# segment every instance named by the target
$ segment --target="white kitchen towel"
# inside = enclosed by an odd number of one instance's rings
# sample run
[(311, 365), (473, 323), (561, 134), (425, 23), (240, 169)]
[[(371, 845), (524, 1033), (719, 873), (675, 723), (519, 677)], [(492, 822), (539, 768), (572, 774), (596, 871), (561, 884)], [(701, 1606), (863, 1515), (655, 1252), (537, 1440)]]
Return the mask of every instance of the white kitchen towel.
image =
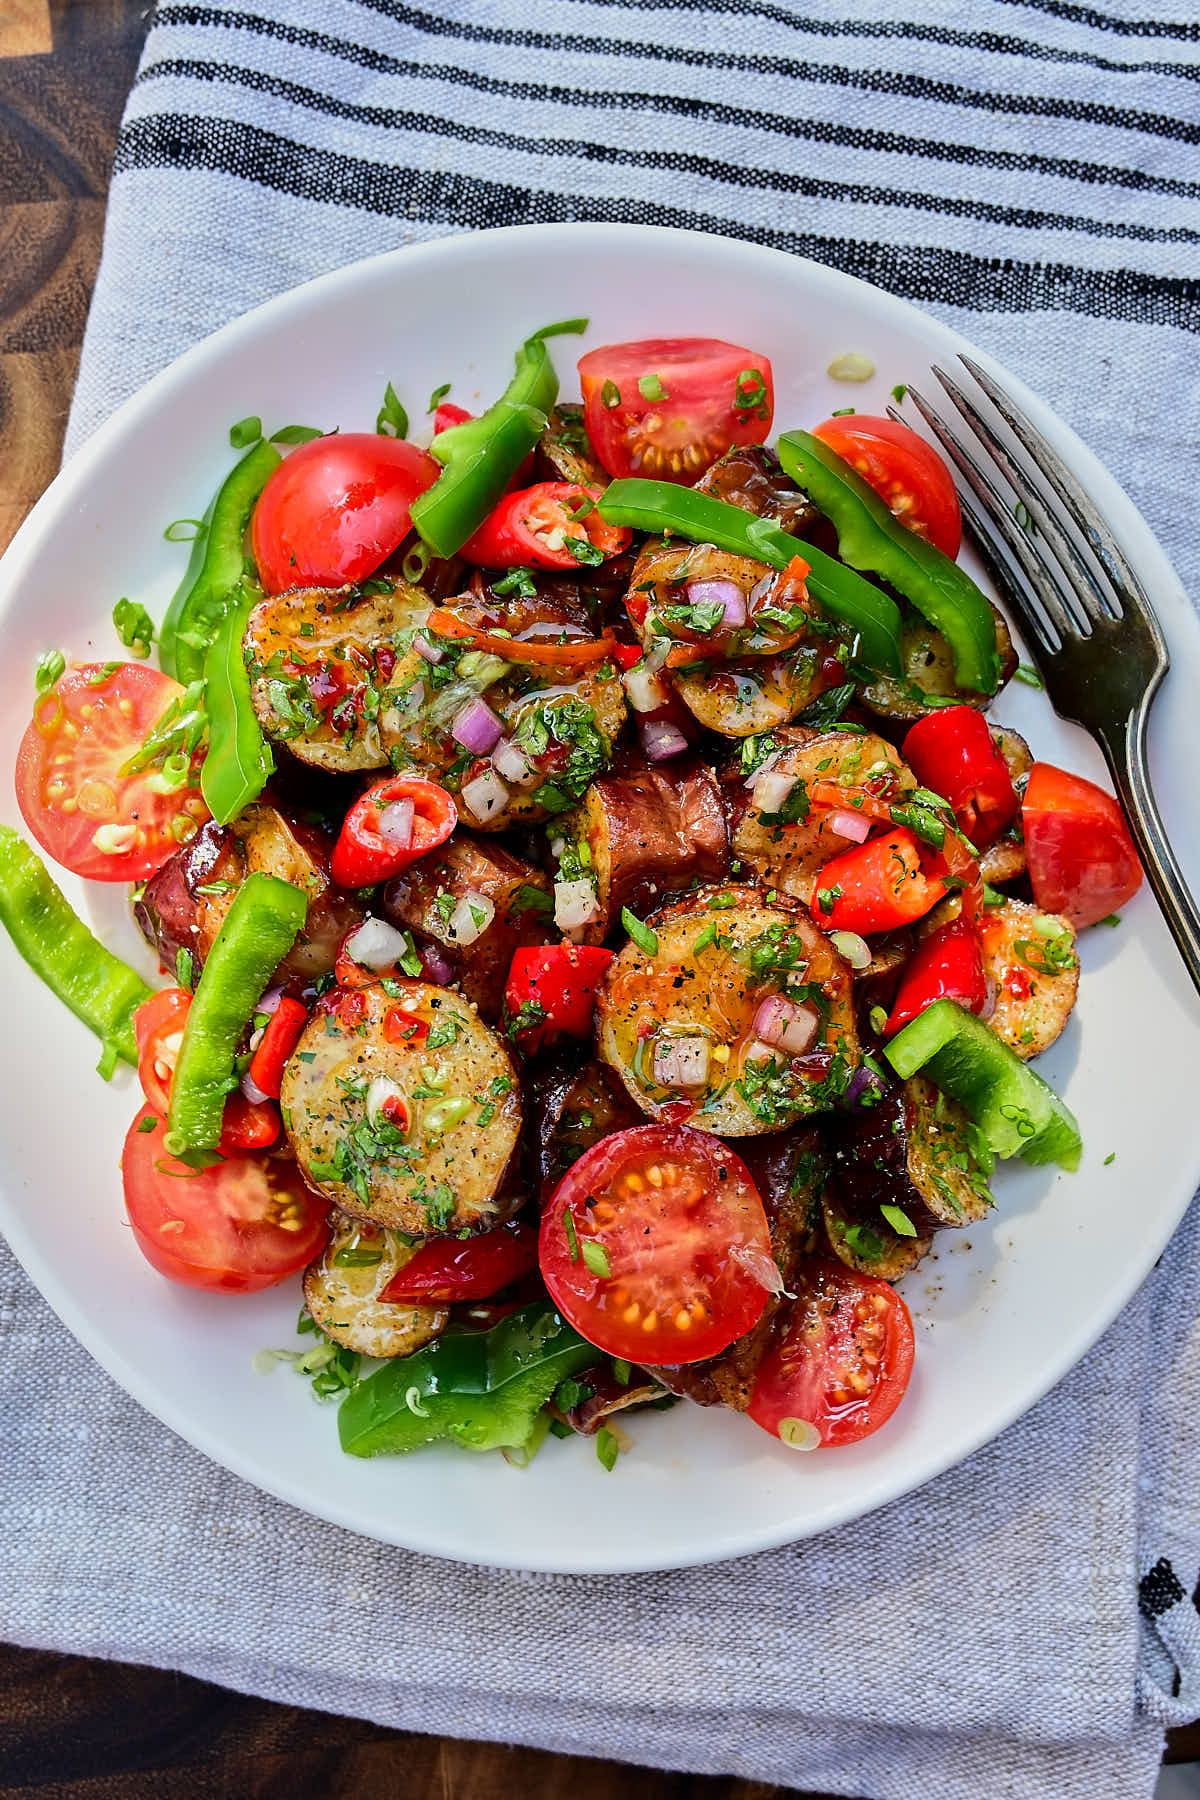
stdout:
[[(121, 133), (103, 258), (68, 440), (73, 446), (152, 373), (215, 326), (306, 277), (379, 249), (488, 225), (574, 218), (654, 221), (743, 236), (828, 261), (914, 300), (994, 352), (1058, 408), (1126, 484), (1193, 589), (1200, 588), (1194, 425), (1200, 413), (1200, 30), (1193, 0), (910, 0), (898, 8), (824, 0), (451, 0), (421, 8), (391, 0), (248, 0), (248, 6), (160, 5)], [(69, 1338), (9, 1258), (0, 1263), (0, 1364), (7, 1437), (0, 1475), (0, 1628), (17, 1641), (181, 1668), (240, 1689), (416, 1729), (519, 1742), (887, 1800), (1140, 1796), (1151, 1792), (1164, 1724), (1200, 1712), (1200, 1634), (1189, 1596), (1200, 1565), (1200, 1214), (1195, 1206), (1157, 1270), (1091, 1355), (1028, 1416), (961, 1467), (870, 1518), (792, 1548), (702, 1570), (604, 1579), (519, 1575), (413, 1557), (308, 1520), (211, 1465), (128, 1401)]]

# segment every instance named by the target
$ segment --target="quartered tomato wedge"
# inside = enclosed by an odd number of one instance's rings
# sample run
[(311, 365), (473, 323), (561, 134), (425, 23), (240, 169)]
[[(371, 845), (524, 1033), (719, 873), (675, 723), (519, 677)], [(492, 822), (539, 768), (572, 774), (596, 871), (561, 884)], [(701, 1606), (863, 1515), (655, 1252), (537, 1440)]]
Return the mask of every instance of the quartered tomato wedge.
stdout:
[(692, 338), (646, 340), (603, 347), (586, 354), (578, 363), (588, 435), (604, 468), (615, 478), (633, 475), (692, 483), (731, 446), (765, 442), (773, 417), (773, 382), (770, 362), (763, 354), (719, 340)]
[(364, 580), (398, 547), (409, 532), (411, 503), (437, 480), (441, 468), (429, 454), (409, 442), (371, 433), (344, 433), (317, 438), (293, 450), (268, 479), (253, 513), (251, 534), (255, 560), (268, 595), (305, 585), (336, 587)]
[(914, 1340), (911, 1318), (903, 1299), (885, 1281), (867, 1278), (833, 1262), (814, 1261), (803, 1266), (782, 1340), (758, 1368), (748, 1415), (765, 1430), (798, 1448), (846, 1444), (870, 1435), (889, 1419), (904, 1396), (914, 1363)]
[(761, 1199), (742, 1160), (712, 1135), (681, 1127), (650, 1125), (630, 1128), (601, 1140), (574, 1163), (543, 1212), (539, 1246), (540, 1271), (555, 1305), (585, 1338), (613, 1356), (654, 1364), (683, 1364), (713, 1356), (755, 1326), (767, 1303), (772, 1264), (770, 1234)]
[(956, 556), (961, 543), (961, 512), (955, 487), (947, 466), (927, 442), (909, 427), (885, 417), (852, 414), (825, 420), (813, 428), (813, 434), (829, 445), (878, 493), (899, 520), (952, 558)]
[(151, 1105), (139, 1112), (126, 1137), (122, 1158), (125, 1204), (135, 1238), (146, 1259), (165, 1277), (190, 1287), (229, 1292), (253, 1292), (276, 1284), (300, 1270), (321, 1253), (329, 1237), (326, 1202), (306, 1186), (294, 1162), (236, 1153), (200, 1172), (169, 1156), (164, 1148), (165, 1122)]
[(17, 754), (16, 798), (31, 833), (54, 860), (79, 876), (106, 881), (137, 881), (155, 872), (209, 814), (196, 785), (199, 764), (181, 772), (184, 784), (172, 788), (171, 778), (152, 768), (133, 774), (121, 773), (170, 702), (184, 691), (171, 677), (140, 662), (73, 666), (37, 701)]
[(1022, 823), (1030, 880), (1036, 902), (1044, 911), (1062, 913), (1079, 929), (1099, 922), (1131, 899), (1142, 883), (1142, 869), (1120, 806), (1112, 796), (1089, 780), (1040, 761), (1030, 771), (1022, 803)]

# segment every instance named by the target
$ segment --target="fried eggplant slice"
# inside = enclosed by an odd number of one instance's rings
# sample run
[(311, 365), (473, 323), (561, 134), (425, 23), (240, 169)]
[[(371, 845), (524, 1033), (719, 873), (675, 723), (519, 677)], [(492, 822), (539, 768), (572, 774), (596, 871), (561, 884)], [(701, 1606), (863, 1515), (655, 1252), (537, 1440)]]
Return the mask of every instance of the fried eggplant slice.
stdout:
[[(860, 1058), (849, 966), (798, 903), (764, 888), (738, 885), (703, 889), (651, 916), (606, 971), (597, 995), (597, 1039), (600, 1057), (616, 1072), (636, 1104), (650, 1117), (738, 1138), (781, 1129), (836, 1104)], [(755, 1022), (767, 1001), (775, 1021), (788, 1017), (791, 1048), (774, 1047), (760, 1038)]]
[(533, 1175), (544, 1205), (570, 1166), (587, 1150), (607, 1136), (643, 1122), (641, 1114), (612, 1073), (601, 1062), (589, 1058), (580, 1065), (578, 1056), (564, 1055), (539, 1069), (533, 1085)]
[(308, 1266), (303, 1279), (306, 1308), (321, 1331), (342, 1347), (374, 1358), (388, 1359), (409, 1355), (442, 1333), (450, 1317), (449, 1307), (385, 1303), (378, 1298), (393, 1276), (412, 1256), (413, 1248), (404, 1244), (394, 1233), (335, 1211), (331, 1220), (331, 1238), (322, 1256)]
[[(898, 677), (880, 676), (861, 690), (861, 703), (877, 716), (900, 722), (913, 722), (947, 699), (985, 709), (992, 697), (955, 686), (953, 653), (944, 636), (922, 618), (912, 614), (906, 618), (901, 637), (902, 674)], [(1006, 623), (998, 609), (993, 605), (1000, 665), (998, 692), (1011, 680), (1019, 661)]]
[(986, 1216), (994, 1201), (987, 1186), (993, 1162), (982, 1137), (959, 1104), (918, 1074), (878, 1095), (874, 1102), (839, 1115), (836, 1121), (834, 1190), (841, 1215), (878, 1233), (890, 1223), (901, 1236), (925, 1237), (939, 1226), (963, 1227)]

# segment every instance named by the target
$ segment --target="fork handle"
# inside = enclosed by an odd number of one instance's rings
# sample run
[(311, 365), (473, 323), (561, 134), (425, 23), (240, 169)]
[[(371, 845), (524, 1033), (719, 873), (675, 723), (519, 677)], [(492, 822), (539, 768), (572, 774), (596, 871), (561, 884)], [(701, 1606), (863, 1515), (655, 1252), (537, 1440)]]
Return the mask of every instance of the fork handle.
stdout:
[(1200, 992), (1200, 912), (1169, 844), (1150, 783), (1146, 747), (1146, 730), (1150, 693), (1143, 704), (1130, 714), (1122, 728), (1097, 733), (1125, 812), (1148, 879), (1195, 988)]

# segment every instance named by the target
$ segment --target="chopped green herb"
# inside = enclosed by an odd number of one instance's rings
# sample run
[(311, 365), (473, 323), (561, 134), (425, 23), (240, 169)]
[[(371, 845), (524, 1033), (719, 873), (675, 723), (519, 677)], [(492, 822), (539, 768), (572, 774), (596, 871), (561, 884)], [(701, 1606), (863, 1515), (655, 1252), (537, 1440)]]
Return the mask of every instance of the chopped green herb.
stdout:
[(159, 1123), (158, 1117), (154, 1115), (148, 1115), (140, 1121), (137, 1127), (138, 1132), (144, 1134), (153, 1131)]
[(581, 1246), (582, 1260), (586, 1267), (596, 1276), (607, 1281), (611, 1276), (611, 1261), (607, 1250), (604, 1245), (593, 1239), (585, 1239)]
[(717, 936), (717, 925), (715, 920), (710, 920), (704, 926), (694, 941), (692, 947), (693, 956), (697, 955), (715, 943)]
[(185, 947), (179, 947), (176, 958), (176, 979), (179, 986), (188, 990), (192, 989), (194, 973), (194, 961), (192, 952)]
[(238, 449), (244, 449), (257, 442), (262, 436), (262, 421), (258, 415), (248, 415), (231, 426), (229, 433), (229, 441), (231, 446)]
[(312, 441), (326, 434), (318, 428), (295, 424), (283, 427), (271, 436), (269, 441), (273, 444), (297, 445)]
[(622, 907), (621, 921), (630, 938), (645, 955), (653, 957), (657, 955), (659, 946), (658, 938), (655, 932), (646, 925), (627, 907)]
[(64, 654), (58, 650), (49, 650), (42, 654), (35, 667), (35, 687), (38, 695), (45, 693), (54, 685), (65, 671), (66, 661)]
[(834, 409), (831, 416), (836, 417), (846, 416), (854, 414), (857, 410), (853, 407)]
[(569, 1208), (564, 1208), (562, 1215), (563, 1228), (567, 1241), (570, 1259), (572, 1263), (578, 1263), (580, 1259), (580, 1249), (575, 1224)]
[(595, 1441), (597, 1458), (609, 1473), (614, 1469), (619, 1455), (619, 1444), (614, 1434), (606, 1427), (601, 1427), (597, 1433)]
[(435, 413), (439, 405), (445, 398), (450, 391), (452, 383), (447, 382), (437, 387), (432, 391), (426, 413), (431, 414)]
[(902, 404), (906, 396), (908, 390), (906, 384), (901, 383), (894, 386), (891, 390), (892, 397), (898, 404)]
[(881, 1203), (880, 1210), (882, 1215), (896, 1233), (901, 1236), (914, 1238), (918, 1235), (915, 1227), (907, 1215), (900, 1207), (893, 1204)]
[(1112, 913), (1097, 921), (1097, 923), (1110, 928), (1114, 928), (1120, 924), (1122, 916), (1116, 913)]
[(604, 552), (587, 538), (564, 537), (562, 547), (577, 563), (587, 566), (599, 566), (604, 560)]
[(377, 434), (400, 439), (406, 438), (409, 430), (409, 422), (406, 410), (400, 401), (390, 380), (386, 385), (384, 401), (376, 417), (375, 430)]
[(1104, 1160), (1104, 1166), (1110, 1166), (1115, 1160), (1116, 1156), (1116, 1152), (1111, 1152)]
[(637, 384), (639, 392), (643, 398), (653, 403), (665, 401), (669, 396), (658, 374), (653, 372), (640, 377)]
[(1039, 689), (1044, 688), (1044, 682), (1039, 672), (1034, 666), (1020, 662), (1014, 672), (1017, 679), (1034, 688)]
[(740, 370), (736, 380), (733, 405), (735, 411), (743, 416), (754, 415), (764, 420), (770, 417), (766, 384), (761, 370), (756, 367)]
[(737, 896), (730, 892), (726, 891), (709, 897), (707, 904), (709, 910), (722, 911), (733, 909), (737, 903)]
[(601, 388), (601, 402), (606, 409), (612, 410), (620, 405), (620, 392), (617, 384), (610, 379), (606, 379)]
[(888, 1015), (887, 1011), (882, 1005), (873, 1005), (870, 1009), (868, 1016), (869, 1023), (872, 1030), (877, 1036), (882, 1034), (886, 1026)]
[(492, 584), (492, 593), (498, 596), (506, 596), (514, 593), (525, 598), (533, 598), (537, 592), (537, 585), (532, 571), (525, 568), (515, 568), (500, 580)]
[(149, 655), (155, 635), (153, 623), (145, 608), (123, 596), (114, 607), (112, 617), (114, 627), (123, 645), (137, 658), (143, 659)]
[(621, 1386), (629, 1386), (632, 1373), (631, 1363), (623, 1358), (614, 1358), (612, 1364), (612, 1370), (614, 1378)]

